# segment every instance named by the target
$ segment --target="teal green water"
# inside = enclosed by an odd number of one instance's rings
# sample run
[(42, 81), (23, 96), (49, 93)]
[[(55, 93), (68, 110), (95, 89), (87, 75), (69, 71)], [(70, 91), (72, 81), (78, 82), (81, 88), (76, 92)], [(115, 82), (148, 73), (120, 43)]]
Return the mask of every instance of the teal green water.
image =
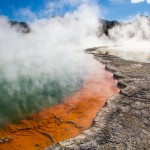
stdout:
[(18, 75), (16, 79), (10, 79), (7, 77), (1, 72), (0, 73), (0, 127), (2, 127), (7, 124), (10, 123), (14, 123), (20, 120), (21, 119), (23, 119), (29, 115), (43, 108), (48, 107), (55, 104), (60, 102), (63, 98), (70, 95), (74, 92), (81, 86), (84, 76), (81, 72), (81, 75), (80, 73), (75, 75), (70, 72), (66, 72), (62, 74), (55, 76), (52, 77), (51, 74), (43, 74), (36, 76), (28, 76)]

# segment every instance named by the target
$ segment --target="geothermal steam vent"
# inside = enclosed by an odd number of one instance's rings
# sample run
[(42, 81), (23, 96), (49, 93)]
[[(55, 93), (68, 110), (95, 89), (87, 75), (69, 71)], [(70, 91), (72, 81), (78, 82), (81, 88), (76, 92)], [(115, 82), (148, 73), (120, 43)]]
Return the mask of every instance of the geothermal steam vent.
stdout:
[[(56, 17), (49, 19), (36, 20), (28, 24), (8, 21), (5, 17), (0, 17), (0, 61), (0, 129), (0, 150), (13, 149), (22, 149), (26, 150), (33, 149), (43, 149), (61, 140), (69, 138), (78, 135), (84, 130), (90, 127), (91, 123), (97, 112), (104, 104), (106, 99), (115, 92), (117, 92), (116, 85), (112, 78), (112, 74), (105, 72), (104, 67), (95, 61), (92, 56), (85, 54), (84, 49), (95, 46), (99, 41), (96, 32), (98, 31), (99, 23), (97, 15), (97, 9), (94, 5), (92, 8), (87, 5), (82, 5), (72, 13), (67, 14), (63, 17)], [(90, 23), (88, 18), (92, 18)], [(105, 79), (109, 82), (104, 83)], [(85, 112), (89, 109), (89, 113)]]
[[(30, 7), (16, 9), (18, 11), (12, 13), (17, 16), (21, 15), (18, 20), (24, 20), (29, 23), (13, 21), (10, 21), (13, 17), (7, 14), (8, 18), (0, 14), (0, 150), (17, 150), (42, 150), (50, 146), (55, 147), (63, 146), (73, 149), (85, 149), (89, 148), (94, 149), (109, 149), (113, 148), (126, 149), (146, 149), (149, 138), (148, 125), (149, 121), (148, 104), (149, 96), (144, 93), (149, 90), (144, 86), (148, 84), (149, 76), (149, 64), (123, 60), (119, 57), (126, 59), (137, 60), (149, 62), (150, 58), (150, 33), (150, 19), (148, 16), (138, 15), (125, 22), (111, 21), (100, 19), (100, 12), (105, 15), (99, 9), (99, 0), (81, 0), (51, 1), (47, 0), (44, 4), (35, 10), (39, 12), (32, 12), (32, 2)], [(112, 97), (111, 96), (120, 91), (116, 86), (117, 81), (113, 80), (113, 76), (118, 79), (118, 85), (122, 88), (119, 94)], [(69, 143), (65, 141), (60, 144), (54, 145), (59, 142), (78, 135), (80, 136), (71, 139)], [(105, 66), (96, 61), (95, 58), (106, 65), (106, 69), (112, 71), (115, 75), (105, 70)], [(85, 49), (95, 55), (95, 57), (84, 52)], [(126, 1), (118, 2), (118, 6)], [(131, 1), (130, 3), (137, 3), (140, 1)], [(108, 4), (117, 2), (111, 0)], [(144, 5), (148, 5), (149, 1), (147, 0)], [(144, 83), (140, 87), (141, 80)], [(107, 99), (109, 103), (105, 103)], [(4, 3), (0, 2), (0, 5)], [(117, 57), (111, 55), (117, 55)]]
[[(11, 122), (15, 122), (19, 120), (24, 118), (30, 114), (35, 112), (40, 109), (58, 103), (67, 96), (68, 96), (74, 92), (79, 88), (83, 81), (83, 79), (88, 72), (89, 69), (84, 65), (85, 59), (88, 61), (88, 57), (83, 55), (82, 52), (77, 53), (66, 49), (62, 52), (62, 47), (49, 50), (49, 46), (43, 49), (43, 45), (46, 45), (41, 41), (39, 42), (32, 39), (35, 35), (22, 35), (22, 33), (18, 33), (10, 28), (6, 21), (5, 23), (9, 31), (10, 29), (9, 40), (13, 42), (9, 46), (11, 47), (1, 44), (2, 48), (0, 52), (1, 61), (0, 68), (0, 126), (6, 125)], [(31, 41), (34, 43), (35, 41), (35, 47), (30, 47)], [(17, 39), (12, 39), (16, 36)]]
[[(10, 123), (15, 123), (21, 119), (26, 118), (30, 114), (36, 112), (42, 108), (48, 107), (59, 102), (77, 90), (81, 85), (85, 77), (91, 69), (87, 66), (90, 64), (90, 58), (82, 50), (88, 47), (94, 46), (98, 41), (96, 34), (99, 24), (97, 17), (97, 12), (96, 6), (92, 8), (87, 5), (82, 5), (72, 13), (68, 13), (62, 17), (55, 17), (48, 19), (37, 19), (28, 25), (24, 23), (12, 22), (8, 21), (5, 17), (0, 17), (0, 61), (1, 59), (0, 66), (0, 127)], [(91, 18), (90, 24), (87, 18)]]
[[(62, 140), (67, 139), (80, 134), (83, 131), (91, 126), (93, 118), (94, 118), (98, 110), (103, 107), (107, 98), (119, 91), (116, 87), (116, 83), (113, 79), (111, 73), (105, 71), (104, 66), (97, 62), (93, 57), (82, 52), (78, 47), (74, 46), (75, 50), (70, 50), (70, 46), (72, 47), (74, 43), (70, 43), (63, 51), (64, 42), (60, 47), (56, 46), (54, 51), (49, 49), (52, 43), (45, 49), (43, 51), (41, 43), (35, 43), (34, 47), (28, 47), (28, 44), (32, 44), (31, 39), (36, 41), (36, 34), (31, 31), (27, 34), (21, 32), (20, 26), (19, 25), (16, 31), (6, 20), (3, 20), (4, 25), (9, 29), (12, 33), (12, 37), (16, 36), (17, 39), (29, 48), (25, 49), (21, 45), (14, 45), (15, 48), (10, 51), (9, 55), (5, 55), (9, 52), (6, 45), (6, 49), (1, 51), (2, 61), (0, 70), (1, 84), (0, 111), (1, 119), (0, 123), (1, 127), (0, 134), (0, 149), (3, 150), (7, 149), (11, 146), (12, 149), (24, 150), (33, 149), (43, 149)], [(36, 50), (33, 48), (37, 45)], [(57, 105), (50, 107), (55, 104)], [(11, 33), (9, 37), (11, 38)]]

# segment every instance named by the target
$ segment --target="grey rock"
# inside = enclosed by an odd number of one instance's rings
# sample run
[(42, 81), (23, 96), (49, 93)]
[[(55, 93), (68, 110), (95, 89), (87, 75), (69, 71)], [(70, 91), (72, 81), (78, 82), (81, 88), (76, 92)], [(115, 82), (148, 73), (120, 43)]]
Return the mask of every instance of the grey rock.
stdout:
[(95, 54), (95, 58), (106, 65), (106, 69), (110, 71), (114, 74), (114, 78), (118, 79), (118, 87), (121, 89), (119, 93), (112, 96), (107, 100), (105, 107), (98, 112), (96, 117), (93, 121), (93, 126), (89, 129), (85, 131), (78, 136), (61, 142), (46, 149), (49, 150), (63, 150), (61, 149), (68, 150), (150, 150), (150, 63), (141, 63), (134, 61), (127, 61), (115, 56), (110, 55), (100, 54), (99, 55)]
[(9, 143), (12, 139), (12, 137), (3, 137), (5, 138), (0, 138), (0, 144), (5, 143)]

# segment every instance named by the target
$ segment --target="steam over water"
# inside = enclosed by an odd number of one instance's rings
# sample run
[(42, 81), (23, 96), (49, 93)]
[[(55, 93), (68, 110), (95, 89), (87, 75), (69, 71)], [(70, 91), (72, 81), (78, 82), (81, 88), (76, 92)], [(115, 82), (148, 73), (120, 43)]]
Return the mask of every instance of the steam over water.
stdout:
[[(27, 115), (36, 111), (40, 109), (41, 108), (46, 107), (59, 102), (66, 96), (70, 95), (73, 92), (77, 90), (82, 82), (86, 72), (86, 70), (73, 71), (69, 70), (67, 66), (66, 65), (66, 69), (60, 68), (56, 68), (59, 70), (58, 71), (54, 69), (50, 70), (56, 74), (54, 75), (50, 73), (52, 72), (40, 72), (35, 68), (31, 68), (35, 71), (33, 73), (32, 71), (28, 74), (24, 73), (26, 67), (21, 64), (18, 66), (19, 65), (15, 65), (17, 74), (17, 78), (10, 78), (5, 71), (6, 67), (12, 66), (12, 64), (8, 64), (1, 67), (0, 80), (0, 109), (1, 125), (7, 121), (15, 121), (19, 119), (23, 118)], [(48, 67), (51, 69), (51, 66), (46, 66)], [(62, 63), (61, 61), (60, 59), (60, 63)], [(80, 66), (77, 67), (80, 68)]]
[(125, 59), (130, 60), (142, 61), (146, 62), (150, 62), (150, 21), (150, 17), (146, 16), (139, 15), (135, 16), (130, 19), (120, 23), (120, 24), (115, 26), (111, 29), (108, 31), (109, 35), (109, 37), (102, 36), (101, 39), (101, 45), (106, 47), (102, 47), (98, 50), (102, 51), (110, 53), (108, 54), (116, 55)]
[(8, 22), (7, 18), (1, 16), (0, 19), (0, 127), (11, 122), (15, 122), (42, 108), (50, 106), (59, 102), (80, 88), (83, 80), (90, 70), (87, 64), (91, 62), (91, 57), (84, 54), (83, 49), (97, 45), (98, 45), (98, 40), (96, 34), (99, 25), (98, 18), (98, 10), (96, 6), (91, 7), (87, 4), (81, 4), (74, 12), (65, 14), (64, 17), (56, 17), (48, 19), (36, 19), (30, 24), (31, 32), (27, 34), (22, 33), (18, 26), (12, 28)]

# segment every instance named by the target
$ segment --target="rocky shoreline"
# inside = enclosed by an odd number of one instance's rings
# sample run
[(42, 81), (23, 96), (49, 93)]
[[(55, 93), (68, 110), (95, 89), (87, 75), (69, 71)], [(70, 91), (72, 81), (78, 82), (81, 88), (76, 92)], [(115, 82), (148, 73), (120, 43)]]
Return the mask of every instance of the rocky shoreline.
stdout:
[(106, 54), (97, 54), (93, 51), (96, 49), (91, 49), (87, 52), (94, 54), (95, 58), (102, 63), (106, 64), (106, 70), (108, 70), (114, 74), (114, 78), (118, 80), (118, 86), (120, 89), (120, 93), (116, 94), (108, 99), (103, 109), (97, 113), (97, 115), (93, 122), (93, 124), (91, 128), (85, 131), (80, 135), (71, 139), (60, 142), (56, 144), (51, 147), (47, 148), (47, 150), (63, 150), (61, 149), (68, 150), (148, 150), (150, 147), (150, 64), (141, 62), (131, 61), (124, 60), (118, 57)]

